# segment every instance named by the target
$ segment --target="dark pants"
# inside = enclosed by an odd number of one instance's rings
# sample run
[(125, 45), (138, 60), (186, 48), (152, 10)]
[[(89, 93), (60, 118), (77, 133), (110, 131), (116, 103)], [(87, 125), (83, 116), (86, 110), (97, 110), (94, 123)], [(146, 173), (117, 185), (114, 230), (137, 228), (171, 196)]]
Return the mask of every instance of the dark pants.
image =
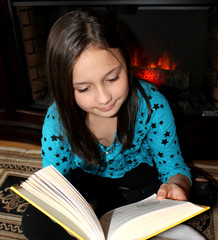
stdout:
[[(92, 202), (96, 203), (96, 209), (95, 211), (98, 217), (99, 217), (106, 212), (114, 208), (141, 200), (157, 192), (161, 183), (158, 180), (156, 169), (145, 164), (142, 164), (135, 169), (125, 174), (124, 178), (116, 179), (102, 178), (85, 173), (80, 170), (72, 171), (72, 183), (82, 194), (88, 202)], [(58, 240), (62, 239), (66, 240), (70, 239), (74, 239), (61, 227), (35, 208), (29, 205), (24, 214), (22, 220), (22, 226), (25, 236), (30, 240)], [(128, 188), (129, 190), (124, 190)]]
[(54, 222), (49, 218), (31, 205), (29, 205), (23, 215), (22, 222), (22, 226), (24, 235), (30, 240), (62, 240), (60, 239), (67, 240), (71, 240), (76, 238), (71, 237), (63, 228)]

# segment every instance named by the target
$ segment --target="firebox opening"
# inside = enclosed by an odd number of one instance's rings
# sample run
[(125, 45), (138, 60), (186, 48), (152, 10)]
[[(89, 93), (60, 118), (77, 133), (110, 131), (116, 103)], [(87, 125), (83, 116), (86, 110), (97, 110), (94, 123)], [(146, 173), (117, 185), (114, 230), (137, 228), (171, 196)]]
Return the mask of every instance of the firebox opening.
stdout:
[(170, 70), (176, 70), (190, 74), (190, 85), (195, 88), (201, 88), (204, 74), (205, 57), (207, 34), (208, 14), (208, 10), (145, 10), (139, 8), (135, 14), (131, 15), (120, 15), (119, 18), (130, 30), (132, 36), (127, 35), (124, 39), (131, 39), (128, 43), (131, 55), (132, 63), (144, 68), (150, 68)]

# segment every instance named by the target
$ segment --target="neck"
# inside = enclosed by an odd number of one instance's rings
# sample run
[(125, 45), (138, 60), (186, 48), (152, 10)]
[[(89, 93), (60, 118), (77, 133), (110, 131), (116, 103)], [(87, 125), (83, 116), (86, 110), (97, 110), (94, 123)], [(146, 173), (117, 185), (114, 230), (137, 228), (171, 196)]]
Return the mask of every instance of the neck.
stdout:
[(86, 123), (88, 127), (92, 133), (96, 138), (99, 143), (105, 146), (111, 146), (113, 142), (117, 128), (117, 118), (116, 116), (111, 118), (104, 118), (93, 116), (88, 116), (86, 122)]

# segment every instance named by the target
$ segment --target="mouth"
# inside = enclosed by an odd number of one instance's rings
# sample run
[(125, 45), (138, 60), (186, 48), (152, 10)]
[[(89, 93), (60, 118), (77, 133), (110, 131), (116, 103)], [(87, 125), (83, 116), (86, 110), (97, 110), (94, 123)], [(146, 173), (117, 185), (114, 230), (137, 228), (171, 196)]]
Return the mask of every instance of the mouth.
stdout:
[(99, 110), (103, 111), (107, 111), (111, 110), (114, 106), (115, 104), (112, 105), (104, 108), (99, 108)]

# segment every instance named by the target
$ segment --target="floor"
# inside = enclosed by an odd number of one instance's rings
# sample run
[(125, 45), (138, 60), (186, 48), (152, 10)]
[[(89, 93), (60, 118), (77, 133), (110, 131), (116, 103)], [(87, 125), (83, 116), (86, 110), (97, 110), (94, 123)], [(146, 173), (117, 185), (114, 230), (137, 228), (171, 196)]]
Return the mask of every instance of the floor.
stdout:
[(10, 141), (0, 140), (0, 146), (16, 147), (20, 147), (28, 149), (40, 150), (41, 148), (41, 146), (39, 145), (28, 144), (26, 143), (16, 142)]

